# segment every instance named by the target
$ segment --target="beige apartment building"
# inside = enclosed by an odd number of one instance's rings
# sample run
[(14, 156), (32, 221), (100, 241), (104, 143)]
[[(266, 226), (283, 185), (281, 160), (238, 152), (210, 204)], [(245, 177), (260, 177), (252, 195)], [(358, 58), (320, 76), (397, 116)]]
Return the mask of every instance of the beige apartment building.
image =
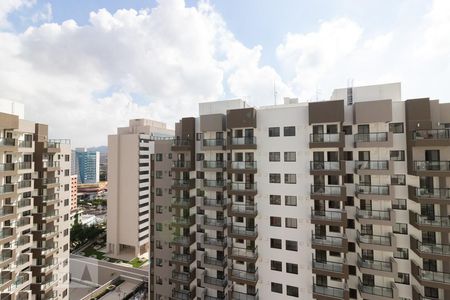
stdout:
[(129, 126), (117, 129), (117, 134), (108, 136), (108, 180), (107, 233), (107, 244), (108, 250), (113, 257), (134, 258), (150, 251), (150, 194), (151, 190), (150, 180), (150, 165), (151, 155), (154, 151), (154, 140), (173, 136), (173, 130), (167, 129), (164, 123), (143, 119), (130, 120)]
[(21, 105), (8, 101), (1, 101), (0, 106), (3, 111), (0, 115), (0, 179), (1, 221), (0, 249), (1, 253), (0, 266), (1, 277), (0, 286), (0, 299), (68, 299), (69, 273), (69, 242), (70, 178), (70, 141), (48, 140), (48, 126), (23, 120), (23, 109), (16, 109)]

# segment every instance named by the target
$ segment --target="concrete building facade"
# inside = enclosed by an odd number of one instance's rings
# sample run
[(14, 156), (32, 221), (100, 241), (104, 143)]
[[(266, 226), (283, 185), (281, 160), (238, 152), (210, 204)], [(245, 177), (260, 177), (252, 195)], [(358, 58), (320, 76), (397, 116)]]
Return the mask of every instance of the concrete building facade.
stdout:
[[(155, 174), (163, 174), (172, 159), (172, 187), (162, 194), (151, 214), (155, 227), (151, 234), (155, 245), (162, 245), (162, 251), (152, 253), (160, 266), (152, 270), (154, 299), (368, 299), (377, 300), (400, 299), (450, 299), (449, 241), (450, 227), (448, 207), (450, 176), (450, 104), (424, 98), (402, 101), (400, 83), (336, 89), (328, 102), (297, 103), (291, 98), (283, 105), (254, 108), (239, 100), (200, 103), (199, 117), (182, 119), (175, 125), (175, 138), (169, 151), (167, 146), (155, 147)], [(160, 190), (159, 184), (166, 185), (155, 180), (151, 191)], [(171, 224), (167, 225), (167, 213), (174, 215)], [(167, 259), (169, 248), (173, 254)]]
[(0, 270), (1, 274), (0, 289), (1, 299), (68, 299), (69, 267), (69, 242), (70, 180), (70, 142), (66, 141), (48, 140), (48, 125), (39, 124), (21, 119), (13, 110), (0, 113), (0, 168), (1, 232), (0, 245), (1, 257)]
[(85, 148), (78, 148), (71, 152), (73, 157), (71, 163), (72, 174), (76, 174), (79, 184), (91, 184), (98, 183), (100, 179), (100, 153), (97, 151), (89, 151)]
[(129, 127), (119, 128), (116, 135), (109, 135), (108, 140), (108, 170), (107, 241), (108, 250), (113, 256), (122, 257), (135, 257), (150, 251), (150, 194), (151, 190), (150, 165), (151, 155), (154, 151), (154, 139), (170, 137), (174, 132), (166, 128), (165, 123), (142, 119), (130, 120)]

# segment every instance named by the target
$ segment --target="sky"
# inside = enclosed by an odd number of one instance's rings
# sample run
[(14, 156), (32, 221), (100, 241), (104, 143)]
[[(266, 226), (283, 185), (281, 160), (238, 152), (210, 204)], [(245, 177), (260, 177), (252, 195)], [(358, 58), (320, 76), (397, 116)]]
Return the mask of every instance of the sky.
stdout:
[(71, 139), (74, 147), (107, 145), (107, 135), (115, 133), (117, 127), (126, 126), (130, 118), (148, 118), (165, 122), (171, 127), (182, 116), (196, 116), (199, 102), (240, 98), (257, 107), (282, 102), (284, 97), (297, 97), (301, 101), (324, 100), (329, 98), (334, 88), (393, 82), (402, 82), (402, 99), (426, 97), (447, 102), (450, 98), (450, 0), (378, 0), (320, 0), (316, 1), (284, 0), (219, 0), (215, 1), (169, 0), (0, 0), (0, 97), (24, 103), (26, 118), (48, 124), (51, 137)]

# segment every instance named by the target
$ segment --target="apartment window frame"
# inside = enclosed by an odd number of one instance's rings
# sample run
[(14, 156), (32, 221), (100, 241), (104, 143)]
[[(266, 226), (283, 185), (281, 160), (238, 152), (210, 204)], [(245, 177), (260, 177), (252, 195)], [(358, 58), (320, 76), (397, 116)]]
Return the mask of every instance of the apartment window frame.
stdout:
[(269, 162), (280, 162), (281, 160), (281, 153), (279, 152), (269, 152)]
[(395, 134), (402, 133), (404, 133), (404, 123), (402, 122), (397, 122), (395, 123), (389, 123), (389, 132), (391, 132)]
[(286, 263), (286, 273), (293, 274), (298, 274), (298, 264), (290, 263)]
[(270, 226), (275, 227), (281, 227), (282, 225), (282, 221), (281, 217), (274, 216), (270, 216)]
[(285, 248), (287, 251), (291, 251), (298, 252), (298, 242), (293, 240), (285, 240)]
[(285, 195), (285, 206), (297, 206), (297, 196), (289, 195)]
[(283, 285), (279, 283), (273, 282), (271, 282), (271, 292), (276, 293), (283, 294)]
[(286, 173), (288, 174), (284, 174), (284, 183), (287, 184), (296, 184), (297, 182), (296, 178), (296, 174), (294, 173)]
[(271, 260), (271, 270), (274, 271), (282, 272), (283, 271), (282, 268), (282, 263), (281, 261)]
[(297, 229), (298, 227), (298, 222), (297, 218), (295, 218), (285, 217), (285, 227), (288, 228), (293, 229)]
[(269, 195), (270, 206), (271, 205), (281, 205), (281, 195)]
[(397, 210), (407, 210), (407, 199), (393, 199), (391, 205), (392, 205), (392, 209)]
[(408, 235), (408, 224), (406, 223), (396, 223), (392, 226), (393, 232), (393, 233), (398, 234)]
[(284, 162), (296, 162), (296, 152), (294, 151), (285, 151), (284, 154)]
[(268, 130), (268, 136), (271, 137), (280, 137), (280, 127), (269, 127)]
[(296, 135), (296, 131), (295, 126), (284, 126), (283, 129), (283, 133), (285, 137), (295, 136)]
[(269, 173), (269, 183), (280, 184), (281, 182), (281, 174), (279, 173)]
[(406, 150), (390, 150), (390, 160), (395, 161), (405, 161), (405, 156), (406, 158), (405, 151)]
[(270, 241), (270, 248), (275, 249), (282, 249), (282, 240), (280, 239), (275, 238), (271, 238)]
[(287, 285), (286, 288), (286, 292), (288, 296), (294, 297), (298, 298), (299, 296), (299, 294), (298, 287)]

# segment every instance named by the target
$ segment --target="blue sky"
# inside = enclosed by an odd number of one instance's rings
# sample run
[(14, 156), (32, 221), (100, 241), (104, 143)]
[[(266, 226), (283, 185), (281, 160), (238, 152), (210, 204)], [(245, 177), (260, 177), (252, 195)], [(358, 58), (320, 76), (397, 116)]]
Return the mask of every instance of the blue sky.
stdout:
[(0, 4), (0, 97), (24, 102), (29, 119), (49, 124), (54, 137), (70, 137), (76, 146), (106, 145), (106, 136), (132, 118), (149, 118), (165, 122), (170, 126), (182, 116), (196, 115), (198, 102), (241, 98), (256, 106), (273, 104), (273, 86), (277, 89), (277, 103), (281, 103), (284, 96), (298, 97), (300, 101), (326, 100), (335, 88), (345, 87), (352, 81), (354, 86), (402, 81), (402, 99), (428, 97), (446, 102), (450, 99), (450, 1), (446, 0), (321, 0), (309, 1), (287, 0), (272, 1), (250, 0), (185, 1), (179, 0), (141, 1), (137, 0), (9, 0)]

